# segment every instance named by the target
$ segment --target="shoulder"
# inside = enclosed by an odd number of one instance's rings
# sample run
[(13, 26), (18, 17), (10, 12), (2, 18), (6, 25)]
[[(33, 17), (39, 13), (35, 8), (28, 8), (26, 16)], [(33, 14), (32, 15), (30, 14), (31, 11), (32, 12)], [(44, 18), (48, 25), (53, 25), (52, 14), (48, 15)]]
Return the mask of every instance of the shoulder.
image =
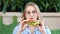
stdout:
[(51, 34), (51, 30), (47, 27), (49, 26), (45, 26), (45, 30), (46, 34)]
[[(45, 28), (45, 30), (46, 34), (51, 34), (51, 31), (48, 27), (48, 26), (43, 27)], [(40, 30), (39, 29), (37, 28), (36, 32), (42, 33), (38, 31)]]
[(13, 34), (17, 34), (19, 27), (19, 25), (18, 25), (14, 28), (13, 33)]
[[(13, 34), (17, 34), (18, 30), (20, 29), (20, 25), (18, 25), (14, 28), (13, 33)], [(21, 33), (24, 34), (26, 33), (27, 34), (28, 30), (28, 28), (27, 28)]]
[(19, 25), (17, 25), (14, 29), (14, 30), (19, 29)]

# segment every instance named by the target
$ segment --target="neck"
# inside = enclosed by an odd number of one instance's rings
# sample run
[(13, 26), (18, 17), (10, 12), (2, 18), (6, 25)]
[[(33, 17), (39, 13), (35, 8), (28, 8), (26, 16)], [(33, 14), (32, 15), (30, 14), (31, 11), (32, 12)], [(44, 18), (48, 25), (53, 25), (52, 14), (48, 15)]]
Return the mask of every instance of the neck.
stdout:
[(29, 27), (31, 34), (34, 34), (35, 26), (29, 26)]

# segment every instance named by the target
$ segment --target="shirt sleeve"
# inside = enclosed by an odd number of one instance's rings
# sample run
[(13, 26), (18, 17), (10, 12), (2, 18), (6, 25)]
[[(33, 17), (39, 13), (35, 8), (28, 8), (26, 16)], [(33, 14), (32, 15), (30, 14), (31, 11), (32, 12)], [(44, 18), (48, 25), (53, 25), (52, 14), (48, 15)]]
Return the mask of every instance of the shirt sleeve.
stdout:
[(46, 34), (51, 34), (51, 31), (49, 29), (45, 29)]
[[(45, 27), (45, 33), (47, 34), (51, 34), (51, 32), (49, 28), (47, 27)], [(39, 31), (38, 27), (35, 32), (35, 34), (43, 34)]]
[(17, 34), (19, 27), (20, 26), (16, 26), (13, 31), (13, 34)]
[(21, 33), (23, 34), (27, 34), (29, 33), (25, 30)]
[[(16, 26), (14, 29), (12, 34), (17, 34), (18, 30), (20, 29), (19, 26)], [(25, 30), (20, 34), (28, 34), (26, 30)]]

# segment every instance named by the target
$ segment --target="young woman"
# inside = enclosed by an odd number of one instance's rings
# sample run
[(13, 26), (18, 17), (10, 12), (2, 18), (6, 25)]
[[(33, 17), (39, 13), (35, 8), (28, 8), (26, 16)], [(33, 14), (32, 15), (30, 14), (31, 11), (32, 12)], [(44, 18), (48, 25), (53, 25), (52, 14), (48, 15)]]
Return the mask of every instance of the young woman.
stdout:
[[(47, 28), (42, 18), (40, 11), (38, 7), (35, 3), (31, 2), (29, 2), (25, 7), (22, 17), (21, 17), (19, 25), (17, 25), (13, 31), (13, 34), (51, 34), (51, 32), (48, 28), (48, 26)], [(37, 24), (29, 26), (28, 21), (27, 23), (28, 20), (32, 21), (36, 21), (35, 22), (37, 21), (41, 24)]]

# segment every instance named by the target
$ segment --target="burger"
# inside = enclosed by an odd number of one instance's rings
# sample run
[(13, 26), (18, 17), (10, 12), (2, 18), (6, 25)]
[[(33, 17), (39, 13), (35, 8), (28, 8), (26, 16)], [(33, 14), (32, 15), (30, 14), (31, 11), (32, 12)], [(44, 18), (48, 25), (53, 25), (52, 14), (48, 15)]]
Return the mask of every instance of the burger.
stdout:
[(27, 21), (29, 26), (32, 25), (32, 26), (35, 25), (40, 24), (40, 22), (33, 20), (29, 20)]

